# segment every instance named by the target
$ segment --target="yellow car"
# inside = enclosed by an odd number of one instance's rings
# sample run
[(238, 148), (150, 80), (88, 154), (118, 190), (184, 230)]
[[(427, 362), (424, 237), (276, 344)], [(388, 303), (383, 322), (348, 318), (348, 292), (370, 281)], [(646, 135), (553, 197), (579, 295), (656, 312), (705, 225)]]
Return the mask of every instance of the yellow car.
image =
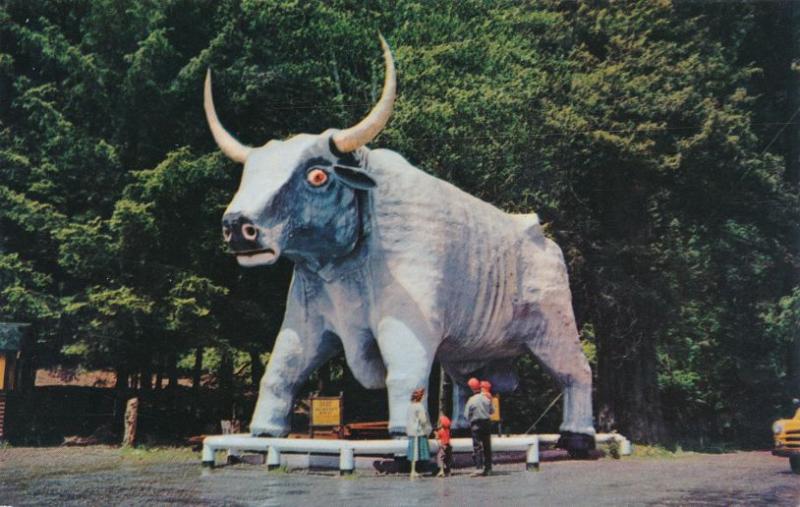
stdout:
[(774, 448), (771, 453), (777, 456), (789, 458), (791, 470), (796, 474), (800, 474), (800, 400), (794, 400), (794, 403), (797, 408), (792, 419), (780, 419), (774, 422), (772, 426), (774, 437)]

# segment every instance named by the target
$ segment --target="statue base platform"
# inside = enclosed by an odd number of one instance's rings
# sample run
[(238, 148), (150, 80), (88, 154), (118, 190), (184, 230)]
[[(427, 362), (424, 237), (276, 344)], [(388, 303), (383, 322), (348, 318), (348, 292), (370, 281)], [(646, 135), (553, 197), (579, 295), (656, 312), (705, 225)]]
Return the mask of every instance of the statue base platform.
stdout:
[[(350, 474), (356, 469), (375, 469), (376, 457), (392, 459), (405, 458), (407, 447), (407, 439), (359, 440), (332, 440), (256, 437), (245, 434), (207, 436), (203, 441), (202, 465), (213, 468), (217, 463), (217, 452), (226, 452), (226, 461), (254, 461), (242, 457), (248, 453), (266, 454), (264, 462), (269, 470), (281, 467), (292, 468), (317, 468), (338, 469), (341, 474)], [(539, 471), (540, 445), (555, 445), (559, 440), (560, 434), (519, 435), (492, 436), (492, 453), (525, 452), (526, 470)], [(632, 446), (628, 439), (617, 433), (595, 435), (595, 443), (616, 443), (620, 456), (631, 454)], [(472, 453), (472, 440), (467, 438), (452, 438), (453, 454)], [(438, 441), (430, 439), (430, 452), (433, 457), (438, 450)]]

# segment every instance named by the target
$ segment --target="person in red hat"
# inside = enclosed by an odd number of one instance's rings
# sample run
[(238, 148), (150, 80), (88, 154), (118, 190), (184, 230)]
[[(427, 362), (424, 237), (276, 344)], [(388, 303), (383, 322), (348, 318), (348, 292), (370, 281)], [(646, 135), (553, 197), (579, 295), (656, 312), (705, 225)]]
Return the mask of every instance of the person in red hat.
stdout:
[(492, 387), (491, 383), (487, 380), (484, 380), (480, 382), (480, 388), (482, 393), (491, 401), (492, 399), (491, 387)]
[(473, 394), (466, 403), (464, 411), (470, 424), (473, 444), (473, 460), (476, 470), (471, 476), (486, 476), (491, 474), (492, 466), (491, 443), (491, 424), (490, 417), (494, 410), (490, 398), (481, 392), (481, 382), (475, 378), (470, 378), (467, 385), (472, 389)]
[(436, 436), (439, 447), (437, 454), (437, 463), (439, 467), (439, 471), (436, 477), (441, 477), (450, 476), (452, 467), (452, 447), (450, 443), (450, 434), (451, 420), (445, 415), (440, 415), (439, 422), (439, 427), (436, 432)]

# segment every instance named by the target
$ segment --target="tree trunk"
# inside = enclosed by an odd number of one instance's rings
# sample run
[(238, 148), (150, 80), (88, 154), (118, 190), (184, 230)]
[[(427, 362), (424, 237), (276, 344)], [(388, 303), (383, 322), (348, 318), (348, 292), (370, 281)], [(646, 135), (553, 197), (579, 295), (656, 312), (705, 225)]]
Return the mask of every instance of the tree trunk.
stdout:
[(178, 384), (177, 353), (170, 353), (167, 358), (167, 363), (166, 367), (168, 379), (168, 389), (173, 390), (177, 388)]
[(152, 388), (152, 371), (148, 368), (143, 368), (139, 376), (139, 387), (141, 391), (145, 392), (149, 392)]
[(217, 371), (219, 389), (221, 394), (221, 410), (223, 414), (226, 414), (226, 418), (233, 413), (233, 358), (230, 350), (226, 349), (220, 349), (221, 359), (218, 372)]
[(258, 387), (261, 379), (264, 373), (264, 366), (261, 361), (259, 352), (252, 349), (249, 350), (249, 354), (251, 362), (251, 379), (253, 386)]
[(133, 447), (135, 444), (138, 416), (138, 407), (139, 403), (138, 398), (131, 398), (127, 403), (124, 420), (125, 425), (124, 428), (124, 435), (122, 443), (123, 447)]
[(164, 360), (162, 355), (158, 353), (158, 359), (156, 362), (156, 376), (154, 388), (156, 390), (161, 390), (162, 388), (163, 376), (165, 364), (165, 360)]
[(635, 377), (633, 384), (634, 397), (630, 412), (630, 436), (643, 442), (655, 443), (663, 441), (665, 433), (658, 381), (658, 369), (657, 352), (654, 339), (645, 338), (640, 348), (640, 357), (634, 363), (633, 373)]
[(666, 433), (662, 413), (657, 378), (657, 363), (656, 346), (653, 339), (644, 339), (637, 346), (612, 341), (606, 338), (598, 343), (598, 384), (597, 388), (598, 430), (605, 432), (616, 429), (635, 441), (645, 443), (654, 443), (662, 441)]
[(124, 366), (118, 366), (116, 369), (116, 378), (115, 389), (119, 392), (124, 393), (128, 388), (129, 378), (129, 370)]
[(114, 402), (113, 427), (118, 428), (124, 424), (124, 414), (125, 400), (127, 399), (129, 388), (129, 378), (130, 374), (128, 368), (125, 366), (120, 365), (116, 367), (115, 398)]
[(152, 375), (153, 371), (152, 366), (152, 356), (147, 356), (142, 364), (140, 372), (140, 390), (147, 392), (152, 389)]
[(195, 351), (195, 361), (193, 371), (193, 382), (192, 386), (194, 391), (197, 392), (200, 388), (202, 374), (203, 364), (203, 347), (197, 347)]

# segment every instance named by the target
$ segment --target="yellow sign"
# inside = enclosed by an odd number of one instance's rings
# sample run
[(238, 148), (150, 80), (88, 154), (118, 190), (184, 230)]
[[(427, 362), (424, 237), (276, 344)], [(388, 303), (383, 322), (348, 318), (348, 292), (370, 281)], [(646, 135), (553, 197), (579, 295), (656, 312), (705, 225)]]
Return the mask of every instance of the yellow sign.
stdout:
[(341, 425), (341, 398), (337, 397), (311, 397), (311, 426), (337, 426)]
[(500, 411), (500, 400), (499, 395), (493, 395), (492, 400), (493, 412), (490, 417), (490, 420), (494, 422), (498, 422), (501, 420)]

